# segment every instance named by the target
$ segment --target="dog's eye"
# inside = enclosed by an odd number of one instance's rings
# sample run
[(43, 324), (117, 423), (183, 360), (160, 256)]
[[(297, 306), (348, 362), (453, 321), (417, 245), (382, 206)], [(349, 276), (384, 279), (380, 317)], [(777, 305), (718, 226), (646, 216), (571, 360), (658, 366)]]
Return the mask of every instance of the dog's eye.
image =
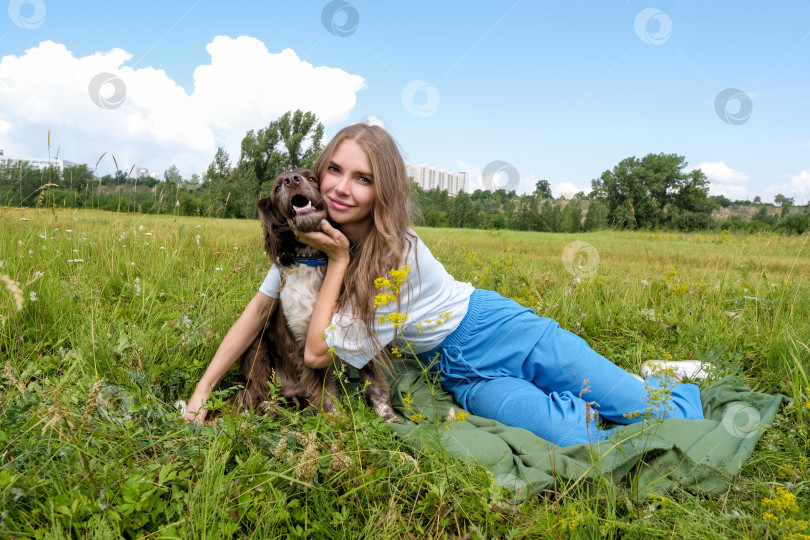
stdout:
[(317, 183), (318, 182), (316, 178), (312, 177), (309, 177), (308, 180), (314, 183)]
[(276, 192), (280, 191), (282, 186), (280, 184), (276, 186), (274, 190)]

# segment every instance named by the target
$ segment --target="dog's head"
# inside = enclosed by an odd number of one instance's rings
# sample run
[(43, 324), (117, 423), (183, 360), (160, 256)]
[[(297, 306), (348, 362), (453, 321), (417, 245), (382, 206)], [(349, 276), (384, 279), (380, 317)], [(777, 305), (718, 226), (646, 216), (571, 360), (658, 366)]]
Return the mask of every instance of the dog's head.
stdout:
[(321, 220), (327, 216), (325, 204), (319, 190), (319, 184), (313, 172), (307, 169), (298, 168), (291, 171), (283, 172), (277, 177), (271, 193), (258, 201), (257, 206), (262, 226), (267, 255), (274, 261), (278, 260), (284, 265), (291, 264), (293, 255), (301, 250), (303, 245), (296, 240), (287, 220), (292, 220), (295, 229), (305, 232), (311, 232), (319, 229)]

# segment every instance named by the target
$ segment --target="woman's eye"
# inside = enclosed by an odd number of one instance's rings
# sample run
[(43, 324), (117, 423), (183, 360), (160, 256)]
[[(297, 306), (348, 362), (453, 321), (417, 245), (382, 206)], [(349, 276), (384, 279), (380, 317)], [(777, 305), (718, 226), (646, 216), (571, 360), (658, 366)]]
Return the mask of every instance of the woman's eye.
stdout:
[(372, 182), (369, 178), (365, 177), (359, 177), (359, 181), (364, 184), (371, 184)]
[(333, 173), (337, 173), (340, 171), (336, 168), (338, 167), (332, 166), (331, 165), (328, 167), (328, 171)]

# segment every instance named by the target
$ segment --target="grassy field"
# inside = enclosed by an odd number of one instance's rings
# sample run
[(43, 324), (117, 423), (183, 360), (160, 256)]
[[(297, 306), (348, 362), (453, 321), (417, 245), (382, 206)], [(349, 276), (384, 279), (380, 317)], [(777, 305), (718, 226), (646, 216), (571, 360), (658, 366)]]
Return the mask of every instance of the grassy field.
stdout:
[[(641, 503), (633, 501), (625, 487), (599, 484), (539, 494), (513, 504), (497, 504), (490, 476), (475, 464), (444, 458), (440, 451), (407, 447), (363, 405), (359, 391), (344, 396), (339, 417), (282, 411), (268, 417), (225, 414), (217, 427), (189, 426), (170, 406), (174, 400), (188, 397), (228, 328), (255, 293), (269, 266), (263, 253), (258, 222), (80, 211), (0, 209), (0, 450), (0, 538), (149, 538), (298, 537), (331, 538), (429, 537), (504, 538), (810, 538), (810, 475), (807, 457), (810, 444), (810, 262), (808, 237), (606, 232), (575, 235), (420, 228), (423, 240), (456, 278), (513, 298), (584, 337), (596, 350), (632, 372), (646, 359), (708, 359), (720, 375), (735, 374), (756, 390), (790, 396), (794, 401), (781, 411), (726, 494), (716, 498), (678, 490)], [(214, 405), (225, 403), (238, 378), (233, 370), (213, 398)]]

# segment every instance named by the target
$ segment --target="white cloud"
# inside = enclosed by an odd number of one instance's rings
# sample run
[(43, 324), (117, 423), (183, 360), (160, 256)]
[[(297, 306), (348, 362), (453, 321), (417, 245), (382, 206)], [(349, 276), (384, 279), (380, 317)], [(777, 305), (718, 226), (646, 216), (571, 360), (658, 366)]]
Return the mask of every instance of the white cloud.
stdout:
[[(42, 157), (48, 154), (93, 165), (104, 152), (116, 156), (119, 168), (128, 170), (134, 163), (160, 173), (175, 161), (184, 174), (203, 171), (212, 160), (218, 146), (225, 147), (234, 162), (238, 159), (241, 140), (249, 129), (259, 129), (289, 110), (313, 111), (325, 125), (346, 120), (356, 103), (356, 93), (365, 88), (364, 79), (337, 68), (314, 66), (302, 60), (291, 48), (273, 54), (257, 39), (245, 36), (235, 38), (216, 36), (206, 48), (211, 58), (210, 64), (198, 66), (194, 72), (194, 90), (189, 94), (164, 72), (150, 67), (134, 69), (124, 64), (133, 56), (121, 48), (77, 58), (63, 45), (48, 40), (18, 56), (3, 56), (0, 62), (0, 133), (6, 157)], [(91, 98), (88, 86), (92, 78), (103, 71), (119, 78), (126, 86), (125, 98), (120, 107), (106, 109), (95, 104)], [(101, 98), (109, 98), (115, 89), (109, 84), (100, 89)], [(50, 131), (50, 149), (46, 146)]]
[(693, 169), (701, 169), (703, 172), (712, 183), (740, 185), (750, 181), (747, 175), (733, 169), (722, 161), (720, 162), (703, 162)]
[(582, 191), (587, 194), (590, 190), (590, 188), (586, 189), (577, 187), (573, 183), (569, 182), (561, 182), (554, 185), (552, 192), (554, 196), (560, 198), (564, 193), (569, 199), (572, 195)]
[(697, 169), (701, 169), (710, 182), (709, 189), (711, 195), (722, 195), (734, 200), (744, 200), (751, 199), (752, 195), (746, 184), (749, 182), (749, 177), (745, 174), (733, 169), (723, 162), (702, 162), (695, 167), (687, 169), (687, 172)]
[(362, 122), (370, 126), (378, 126), (386, 129), (385, 123), (382, 119), (375, 115), (369, 115), (363, 118)]
[(777, 194), (782, 194), (788, 197), (794, 198), (795, 204), (806, 204), (810, 199), (810, 169), (806, 169), (801, 171), (790, 179), (790, 181), (782, 184), (769, 186), (764, 190), (768, 196), (763, 198), (770, 201)]

